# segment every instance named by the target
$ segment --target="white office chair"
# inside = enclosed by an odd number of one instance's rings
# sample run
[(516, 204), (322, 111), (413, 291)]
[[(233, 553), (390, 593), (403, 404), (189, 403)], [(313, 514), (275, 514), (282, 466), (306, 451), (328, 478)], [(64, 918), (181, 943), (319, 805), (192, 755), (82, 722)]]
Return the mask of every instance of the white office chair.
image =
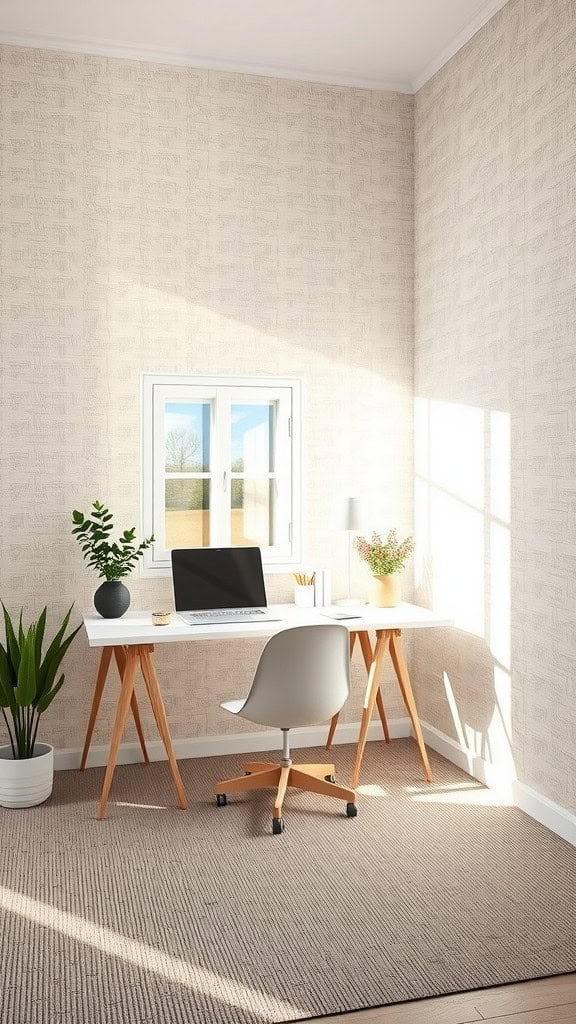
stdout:
[(287, 629), (273, 636), (268, 642), (261, 655), (249, 694), (244, 700), (235, 700), (223, 703), (221, 707), (254, 723), (280, 728), (284, 737), (281, 763), (251, 762), (242, 765), (245, 775), (218, 782), (215, 787), (217, 806), (226, 806), (227, 793), (277, 786), (272, 832), (277, 834), (283, 831), (282, 807), (287, 787), (291, 786), (346, 801), (346, 813), (349, 818), (357, 815), (354, 790), (336, 785), (334, 778), (335, 764), (300, 764), (293, 768), (289, 745), (289, 729), (323, 723), (333, 717), (344, 705), (350, 690), (349, 634), (344, 626), (336, 624), (303, 626)]

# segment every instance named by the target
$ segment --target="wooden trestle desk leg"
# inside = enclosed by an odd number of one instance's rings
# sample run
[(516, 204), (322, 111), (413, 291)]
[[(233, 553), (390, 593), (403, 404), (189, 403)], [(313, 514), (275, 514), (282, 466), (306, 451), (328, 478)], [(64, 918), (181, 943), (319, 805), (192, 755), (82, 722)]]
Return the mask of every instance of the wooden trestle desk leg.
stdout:
[[(367, 674), (369, 674), (373, 658), (373, 653), (369, 637), (367, 631), (363, 631), (358, 634)], [(390, 743), (390, 735), (382, 697), (381, 689), (379, 684), (376, 694), (376, 702), (383, 730), (385, 742)]]
[(390, 630), (376, 630), (376, 643), (370, 668), (364, 703), (360, 732), (357, 746), (355, 763), (352, 776), (351, 785), (353, 789), (357, 789), (363, 755), (366, 743), (368, 727), (371, 719), (382, 674), (384, 659), (389, 648), (390, 638), (389, 639)]
[(82, 772), (85, 768), (94, 728), (108, 671), (113, 651), (112, 647), (104, 647), (102, 650), (89, 719), (83, 750), (81, 760), (80, 769)]
[(98, 812), (98, 820), (102, 820), (105, 816), (106, 806), (116, 764), (118, 751), (125, 725), (133, 693), (139, 658), (139, 649), (133, 646), (129, 646), (127, 652), (121, 688), (113, 730), (108, 760), (100, 802)]
[(432, 774), (422, 732), (410, 680), (401, 645), (401, 630), (390, 630), (390, 653), (404, 702), (410, 717), (423, 765), (426, 782), (432, 782)]
[(184, 809), (188, 806), (183, 784), (173, 750), (169, 727), (152, 657), (153, 645), (147, 645), (140, 648), (141, 654), (141, 667), (146, 687), (159, 732), (164, 745), (178, 797), (179, 808)]
[[(350, 659), (352, 656), (356, 639), (358, 636), (362, 652), (367, 673), (369, 673), (373, 655), (369, 637), (367, 631), (352, 631), (350, 634)], [(386, 742), (390, 742), (390, 736), (380, 687), (378, 687), (376, 698), (377, 706)], [(331, 748), (334, 735), (339, 719), (339, 712), (332, 717), (325, 748), (328, 752)]]
[(408, 672), (402, 650), (400, 638), (401, 632), (398, 628), (389, 630), (377, 630), (377, 639), (370, 670), (352, 780), (352, 788), (356, 788), (358, 784), (363, 755), (365, 747), (368, 727), (376, 699), (386, 654), (389, 651), (404, 702), (409, 714), (422, 761), (426, 781), (432, 782), (432, 775)]
[(176, 789), (180, 808), (185, 809), (187, 805), (184, 789), (173, 751), (169, 728), (151, 655), (153, 649), (153, 645), (130, 645), (125, 648), (121, 648), (122, 654), (118, 659), (118, 665), (122, 667), (122, 681), (113, 730), (108, 760), (98, 812), (98, 820), (104, 819), (120, 743), (134, 695), (134, 686), (137, 670), (140, 665), (156, 722), (165, 748)]
[[(112, 656), (114, 652), (121, 682), (124, 673), (126, 658), (125, 647), (103, 647), (99, 666), (88, 725), (80, 765), (80, 771), (85, 770), (86, 764), (96, 720)], [(131, 702), (131, 708), (145, 764), (150, 764), (141, 723), (136, 696), (133, 691)]]
[[(143, 755), (144, 763), (148, 765), (150, 763), (143, 733), (137, 700), (135, 691), (133, 691), (131, 701), (131, 708), (138, 737)], [(121, 681), (122, 680), (125, 668), (126, 660), (125, 648), (119, 647), (114, 647), (114, 653)]]

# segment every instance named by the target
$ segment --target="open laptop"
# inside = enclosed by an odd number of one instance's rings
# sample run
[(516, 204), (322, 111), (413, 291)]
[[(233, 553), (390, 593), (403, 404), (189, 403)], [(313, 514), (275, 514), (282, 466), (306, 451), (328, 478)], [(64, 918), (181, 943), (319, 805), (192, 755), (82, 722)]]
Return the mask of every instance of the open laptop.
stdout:
[(245, 622), (278, 621), (280, 616), (275, 616), (266, 610), (267, 605), (260, 548), (256, 547), (238, 547), (234, 548), (193, 548), (172, 550), (172, 571), (176, 611), (187, 624), (194, 625)]

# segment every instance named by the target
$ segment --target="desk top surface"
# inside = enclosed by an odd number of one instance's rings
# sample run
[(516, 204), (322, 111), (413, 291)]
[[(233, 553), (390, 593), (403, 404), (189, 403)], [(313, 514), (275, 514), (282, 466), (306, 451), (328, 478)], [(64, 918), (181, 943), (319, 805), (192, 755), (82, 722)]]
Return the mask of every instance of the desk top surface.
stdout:
[(338, 609), (342, 611), (357, 613), (358, 617), (337, 620), (323, 615), (321, 608), (301, 608), (291, 604), (269, 606), (268, 611), (279, 616), (278, 621), (250, 622), (227, 624), (188, 625), (173, 611), (171, 624), (163, 626), (152, 625), (151, 611), (129, 611), (118, 619), (105, 619), (94, 613), (86, 614), (84, 620), (89, 645), (93, 647), (150, 644), (220, 639), (267, 638), (284, 629), (302, 625), (323, 625), (336, 621), (345, 626), (350, 632), (380, 629), (437, 627), (453, 625), (452, 619), (416, 605), (402, 603), (394, 608), (378, 608), (368, 605), (360, 606), (356, 609)]

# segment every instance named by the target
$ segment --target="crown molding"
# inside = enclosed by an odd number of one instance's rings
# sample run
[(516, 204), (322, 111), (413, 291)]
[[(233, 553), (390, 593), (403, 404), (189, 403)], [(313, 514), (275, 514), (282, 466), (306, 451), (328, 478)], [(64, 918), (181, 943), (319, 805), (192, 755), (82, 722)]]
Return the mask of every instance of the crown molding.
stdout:
[(187, 67), (199, 69), (294, 80), (378, 91), (397, 92), (411, 94), (413, 90), (410, 83), (380, 79), (366, 79), (350, 75), (326, 74), (295, 68), (245, 64), (241, 62), (230, 62), (196, 57), (191, 53), (131, 46), (130, 44), (91, 39), (77, 40), (61, 37), (28, 35), (0, 31), (0, 44), (84, 54)]
[(446, 47), (431, 61), (425, 67), (413, 81), (411, 90), (414, 94), (431, 78), (501, 9), (507, 4), (509, 0), (489, 0), (480, 9), (476, 15), (460, 33), (454, 37)]
[(508, 0), (488, 0), (472, 20), (422, 71), (412, 82), (365, 78), (344, 74), (324, 74), (298, 68), (258, 65), (201, 58), (185, 51), (175, 51), (133, 46), (127, 43), (95, 39), (74, 40), (66, 37), (57, 37), (0, 31), (0, 44), (86, 54), (200, 69), (309, 82), (321, 84), (409, 94), (415, 93), (435, 74), (501, 9), (505, 6)]

